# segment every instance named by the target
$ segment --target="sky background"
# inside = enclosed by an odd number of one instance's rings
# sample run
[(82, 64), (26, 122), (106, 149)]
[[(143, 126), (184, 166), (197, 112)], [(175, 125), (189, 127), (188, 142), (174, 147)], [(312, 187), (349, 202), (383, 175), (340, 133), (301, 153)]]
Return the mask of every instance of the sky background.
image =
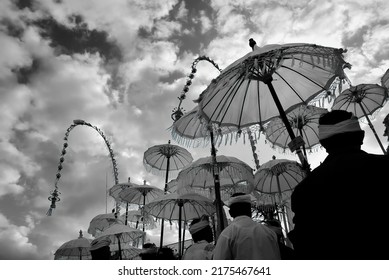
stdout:
[[(248, 38), (254, 38), (258, 45), (292, 43), (308, 43), (347, 49), (345, 60), (353, 65), (346, 73), (354, 86), (363, 83), (380, 83), (380, 79), (389, 67), (389, 5), (386, 0), (323, 1), (311, 0), (282, 1), (170, 0), (127, 0), (104, 1), (96, 0), (1, 0), (0, 6), (0, 259), (53, 259), (55, 250), (65, 242), (78, 237), (79, 230), (83, 231), (85, 237), (92, 238), (87, 232), (90, 220), (96, 215), (110, 212), (114, 205), (113, 199), (106, 196), (106, 189), (113, 186), (112, 164), (102, 137), (90, 127), (78, 126), (71, 131), (59, 186), (61, 200), (51, 217), (45, 216), (50, 204), (47, 198), (53, 189), (65, 132), (75, 119), (82, 119), (101, 129), (109, 140), (116, 155), (120, 182), (126, 182), (129, 176), (132, 182), (142, 184), (143, 181), (163, 189), (164, 177), (147, 172), (143, 165), (143, 154), (150, 146), (173, 142), (169, 128), (172, 124), (171, 115), (191, 71), (192, 62), (201, 55), (206, 55), (216, 62), (222, 69), (251, 50), (248, 44)], [(187, 112), (195, 106), (194, 100), (219, 73), (209, 62), (198, 62), (196, 76), (182, 105)], [(238, 143), (218, 147), (218, 153), (237, 157), (255, 168), (251, 146), (238, 139)], [(273, 156), (298, 160), (296, 156), (274, 149), (261, 137), (257, 145), (260, 164), (267, 162)], [(363, 150), (374, 153), (382, 153), (368, 125), (361, 124), (366, 133)], [(384, 146), (388, 145), (387, 139), (382, 136), (384, 130), (383, 119), (389, 112), (386, 105), (374, 118), (373, 123)], [(326, 157), (325, 151), (319, 147), (307, 156), (313, 168)], [(191, 152), (194, 159), (210, 155), (210, 148), (186, 148)], [(176, 242), (177, 238), (175, 228), (168, 226), (165, 231), (166, 243)], [(158, 231), (148, 232), (149, 240), (159, 245)]]

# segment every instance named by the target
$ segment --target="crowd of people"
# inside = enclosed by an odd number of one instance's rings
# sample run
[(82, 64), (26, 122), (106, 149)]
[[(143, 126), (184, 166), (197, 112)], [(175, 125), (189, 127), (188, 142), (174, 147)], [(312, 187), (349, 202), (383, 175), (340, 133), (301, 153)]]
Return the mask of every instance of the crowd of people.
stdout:
[[(370, 154), (360, 149), (364, 138), (364, 132), (361, 128), (357, 118), (351, 113), (340, 110), (334, 110), (321, 116), (319, 120), (319, 141), (329, 154), (320, 165), (307, 175), (305, 179), (298, 184), (292, 193), (291, 200), (294, 228), (286, 236), (278, 220), (266, 220), (260, 223), (252, 219), (250, 195), (243, 193), (234, 193), (228, 201), (229, 212), (233, 220), (220, 234), (215, 241), (208, 216), (203, 216), (193, 220), (188, 228), (194, 242), (186, 249), (181, 260), (289, 260), (293, 259), (308, 260), (326, 259), (330, 260), (349, 259), (388, 259), (389, 243), (384, 239), (382, 226), (387, 214), (386, 200), (388, 195), (387, 179), (384, 177), (389, 170), (389, 156)], [(171, 248), (157, 248), (153, 243), (146, 243), (140, 256), (142, 260), (159, 259), (178, 259)], [(113, 259), (109, 250), (109, 239), (96, 239), (91, 245), (92, 259)], [(287, 246), (286, 239), (290, 240), (292, 244)]]

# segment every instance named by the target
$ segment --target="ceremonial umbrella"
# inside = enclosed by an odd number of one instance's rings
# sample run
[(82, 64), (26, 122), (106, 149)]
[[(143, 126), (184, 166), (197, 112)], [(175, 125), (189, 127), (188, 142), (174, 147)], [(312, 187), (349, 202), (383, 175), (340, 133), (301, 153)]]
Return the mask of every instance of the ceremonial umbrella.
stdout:
[(334, 101), (332, 108), (334, 110), (345, 110), (351, 112), (358, 118), (365, 117), (379, 144), (384, 154), (387, 154), (370, 120), (368, 115), (372, 114), (377, 110), (383, 107), (386, 102), (388, 98), (388, 88), (375, 84), (360, 84), (356, 86), (352, 86), (348, 89), (344, 90)]
[(192, 110), (184, 114), (177, 120), (173, 124), (170, 128), (171, 130), (172, 138), (178, 143), (187, 146), (199, 147), (201, 145), (205, 146), (211, 143), (213, 152), (215, 149), (215, 145), (220, 146), (223, 142), (232, 144), (233, 140), (237, 141), (243, 132), (243, 142), (247, 133), (250, 142), (256, 167), (259, 168), (259, 164), (258, 157), (256, 153), (255, 141), (253, 137), (259, 134), (261, 128), (258, 126), (251, 126), (249, 129), (242, 131), (233, 126), (230, 127), (226, 126), (221, 127), (215, 124), (210, 123), (201, 117), (198, 106), (195, 106)]
[[(222, 178), (220, 181), (220, 197), (224, 204), (230, 199), (231, 195), (237, 192), (242, 192), (248, 194), (252, 192), (254, 187), (253, 185), (253, 181), (242, 180), (237, 182), (233, 183), (231, 179), (226, 179)], [(175, 191), (180, 194), (189, 193), (196, 193), (206, 197), (212, 200), (215, 200), (215, 190), (213, 186), (209, 186), (205, 181), (203, 186), (197, 185), (195, 181), (193, 185), (189, 184), (183, 185), (178, 188), (178, 183)]]
[(274, 117), (280, 116), (284, 123), (292, 141), (289, 145), (292, 151), (296, 151), (303, 166), (308, 169), (306, 160), (300, 148), (303, 143), (301, 137), (296, 137), (285, 114), (290, 111), (290, 107), (297, 104), (307, 104), (311, 102), (316, 102), (319, 97), (325, 97), (346, 79), (343, 68), (351, 66), (343, 60), (344, 50), (304, 43), (277, 45), (267, 45), (259, 49), (251, 38), (250, 45), (254, 50), (230, 65), (204, 90), (199, 99), (199, 109), (203, 116), (210, 122), (223, 126), (234, 126), (241, 129), (257, 124), (264, 124)]
[[(298, 162), (290, 160), (284, 159), (276, 159), (273, 155), (273, 159), (261, 165), (260, 169), (255, 173), (254, 178), (255, 178), (254, 185), (255, 189), (261, 193), (270, 194), (277, 194), (279, 198), (279, 204), (282, 205), (282, 193), (290, 193), (296, 186), (300, 182), (306, 177), (306, 172)], [(282, 209), (283, 220), (286, 233), (288, 232), (288, 229), (286, 221), (286, 217), (284, 209)]]
[[(145, 180), (143, 185), (133, 184), (135, 183), (130, 183), (129, 187), (125, 188), (119, 193), (119, 197), (122, 201), (127, 202), (131, 204), (136, 204), (140, 206), (142, 206), (142, 216), (144, 216), (143, 207), (146, 204), (158, 197), (164, 194), (164, 192), (160, 189), (156, 187), (149, 185), (146, 184)], [(145, 229), (145, 220), (144, 218), (142, 222), (143, 224), (143, 232)]]
[(179, 230), (179, 241), (179, 256), (183, 255), (182, 254), (181, 243), (181, 222), (191, 220), (195, 218), (199, 218), (203, 215), (211, 215), (215, 213), (215, 207), (212, 200), (198, 194), (192, 193), (179, 194), (177, 193), (170, 193), (157, 198), (151, 202), (145, 205), (145, 211), (150, 214), (158, 218), (162, 218), (170, 220), (178, 220)]
[[(193, 161), (192, 155), (185, 149), (176, 145), (172, 145), (169, 139), (168, 144), (157, 145), (153, 146), (146, 150), (144, 154), (143, 161), (145, 168), (149, 171), (164, 171), (165, 175), (165, 182), (164, 193), (168, 192), (167, 191), (167, 186), (169, 178), (169, 171), (176, 171), (180, 170), (189, 164)], [(162, 248), (164, 227), (164, 221), (162, 218), (161, 225), (160, 248)]]
[(80, 230), (78, 238), (66, 242), (59, 247), (54, 254), (55, 256), (54, 260), (78, 260), (76, 259), (83, 260), (81, 259), (89, 260), (91, 259), (91, 255), (89, 250), (90, 246), (90, 240), (86, 238), (84, 238), (81, 230)]
[[(212, 156), (208, 157), (204, 157), (197, 160), (184, 169), (180, 171), (177, 177), (178, 188), (184, 187), (207, 188), (214, 188), (217, 220), (218, 224), (217, 237), (224, 228), (223, 209), (221, 195), (221, 183), (232, 185), (244, 180), (253, 183), (253, 172), (252, 168), (242, 161), (234, 157), (221, 155), (217, 156)], [(215, 174), (217, 174), (217, 180), (215, 180)]]
[[(304, 141), (303, 150), (306, 158), (306, 149), (312, 149), (315, 145), (319, 144), (318, 131), (318, 121), (321, 115), (329, 111), (326, 109), (310, 105), (297, 105), (290, 108), (290, 111), (286, 115), (292, 129), (297, 136), (301, 136)], [(265, 126), (265, 131), (266, 139), (275, 146), (277, 146), (283, 149), (287, 149), (291, 139), (285, 125), (280, 117), (274, 117)]]
[(145, 239), (143, 238), (145, 234), (143, 231), (121, 224), (117, 223), (113, 224), (107, 228), (101, 233), (97, 239), (106, 237), (107, 236), (109, 237), (111, 241), (111, 245), (117, 244), (118, 246), (119, 255), (119, 259), (122, 259), (122, 249), (121, 247), (123, 243), (134, 242), (135, 242), (141, 238)]
[[(117, 205), (119, 205), (122, 203), (124, 203), (119, 196), (120, 192), (125, 189), (131, 186), (130, 180), (131, 180), (130, 176), (127, 183), (118, 183), (111, 187), (108, 192), (110, 196), (112, 196), (115, 200)], [(128, 217), (127, 215), (129, 211), (128, 206), (129, 208), (129, 204), (130, 203), (126, 202), (126, 210), (124, 220), (124, 224), (127, 225), (128, 221)]]
[(100, 214), (94, 217), (90, 222), (89, 227), (87, 231), (90, 234), (94, 237), (95, 237), (100, 233), (106, 228), (110, 226), (111, 224), (116, 223), (124, 223), (121, 219), (117, 217), (117, 213), (109, 213), (105, 214)]

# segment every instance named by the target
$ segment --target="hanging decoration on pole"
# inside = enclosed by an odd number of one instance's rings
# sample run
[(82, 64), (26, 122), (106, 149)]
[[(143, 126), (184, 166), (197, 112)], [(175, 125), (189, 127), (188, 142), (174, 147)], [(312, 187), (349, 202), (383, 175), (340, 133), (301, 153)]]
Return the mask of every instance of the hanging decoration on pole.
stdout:
[[(71, 131), (77, 126), (81, 125), (88, 126), (92, 128), (98, 132), (103, 139), (109, 151), (109, 155), (112, 162), (113, 172), (115, 184), (118, 184), (118, 168), (116, 162), (115, 156), (110, 143), (107, 138), (101, 130), (97, 127), (83, 120), (78, 119), (73, 121), (73, 122), (66, 131), (64, 139), (63, 149), (62, 149), (60, 158), (58, 166), (54, 186), (54, 190), (50, 192), (48, 199), (51, 203), (50, 207), (46, 214), (47, 216), (51, 216), (53, 211), (56, 207), (56, 203), (60, 201), (59, 195), (61, 194), (59, 191), (58, 184), (61, 177), (61, 172), (63, 168), (64, 158), (66, 151), (68, 147), (68, 138)], [(116, 212), (120, 212), (120, 204), (117, 203), (116, 208)]]

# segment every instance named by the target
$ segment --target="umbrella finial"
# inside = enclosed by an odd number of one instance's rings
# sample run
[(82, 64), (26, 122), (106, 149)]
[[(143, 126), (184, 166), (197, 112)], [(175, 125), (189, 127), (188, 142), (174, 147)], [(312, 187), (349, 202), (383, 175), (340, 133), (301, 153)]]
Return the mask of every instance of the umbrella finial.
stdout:
[(276, 156), (273, 155), (272, 158), (274, 161), (276, 158)]
[(131, 177), (128, 177), (128, 183), (130, 183)]
[(143, 180), (143, 184), (146, 185), (146, 180)]
[(80, 230), (79, 233), (79, 238), (82, 238), (83, 236), (82, 230)]
[(256, 46), (256, 41), (252, 38), (250, 38), (249, 41), (249, 45), (252, 49), (253, 51), (254, 49), (255, 44)]

